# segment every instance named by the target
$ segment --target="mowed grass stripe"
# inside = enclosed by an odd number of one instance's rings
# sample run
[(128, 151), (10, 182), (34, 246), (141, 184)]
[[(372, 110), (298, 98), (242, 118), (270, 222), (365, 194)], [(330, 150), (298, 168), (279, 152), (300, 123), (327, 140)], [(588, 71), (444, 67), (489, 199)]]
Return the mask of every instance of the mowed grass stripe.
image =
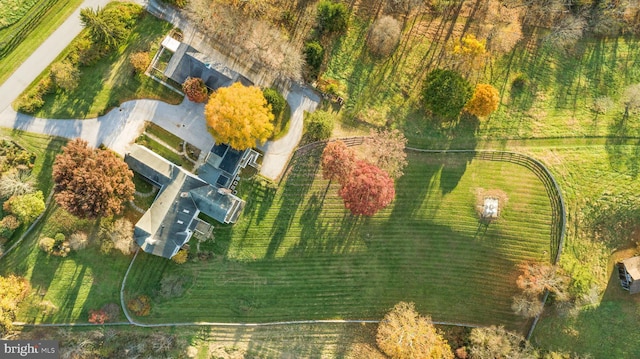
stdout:
[[(127, 296), (143, 293), (153, 295), (157, 290), (163, 273), (181, 273), (194, 277), (193, 284), (182, 297), (169, 300), (156, 300), (151, 316), (142, 320), (150, 322), (185, 321), (261, 322), (268, 321), (344, 318), (378, 319), (399, 300), (414, 301), (421, 312), (432, 315), (434, 320), (486, 324), (501, 324), (513, 329), (523, 329), (526, 322), (510, 313), (511, 297), (516, 294), (517, 265), (524, 260), (548, 260), (552, 219), (550, 203), (543, 185), (533, 172), (522, 166), (443, 154), (409, 153), (409, 165), (396, 184), (396, 198), (392, 205), (370, 218), (359, 218), (348, 214), (338, 193), (339, 185), (321, 179), (317, 152), (293, 158), (293, 166), (272, 199), (266, 201), (258, 185), (244, 187), (242, 193), (249, 202), (239, 223), (233, 226), (216, 226), (216, 243), (203, 243), (200, 248), (216, 250), (217, 255), (213, 260), (176, 265), (145, 254), (135, 263), (127, 283)], [(482, 199), (482, 190), (500, 190), (506, 200), (500, 218), (486, 226), (479, 222), (476, 206)]]

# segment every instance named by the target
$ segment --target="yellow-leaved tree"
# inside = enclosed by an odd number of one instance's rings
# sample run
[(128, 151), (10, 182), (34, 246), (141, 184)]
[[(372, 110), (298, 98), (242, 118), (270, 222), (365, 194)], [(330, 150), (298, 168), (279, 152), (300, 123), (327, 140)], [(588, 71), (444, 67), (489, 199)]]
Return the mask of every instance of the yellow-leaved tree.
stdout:
[(421, 316), (415, 309), (414, 303), (398, 302), (390, 312), (388, 312), (378, 326), (376, 341), (379, 348), (392, 359), (411, 359), (415, 358), (434, 359), (453, 359), (453, 352), (445, 339), (438, 332), (432, 323), (430, 317)]
[(247, 87), (236, 81), (232, 86), (221, 88), (213, 93), (205, 107), (205, 117), (209, 130), (217, 142), (226, 143), (238, 150), (242, 150), (255, 146), (257, 141), (265, 142), (273, 132), (273, 123), (274, 117), (261, 90), (253, 86)]
[(499, 104), (500, 99), (498, 90), (489, 84), (478, 84), (475, 89), (473, 96), (465, 106), (465, 110), (474, 115), (479, 117), (483, 117), (487, 116), (497, 109)]
[(450, 48), (450, 58), (449, 60), (452, 67), (465, 74), (470, 74), (481, 69), (487, 58), (486, 41), (477, 39), (473, 34), (469, 34), (456, 41), (452, 41), (449, 46)]

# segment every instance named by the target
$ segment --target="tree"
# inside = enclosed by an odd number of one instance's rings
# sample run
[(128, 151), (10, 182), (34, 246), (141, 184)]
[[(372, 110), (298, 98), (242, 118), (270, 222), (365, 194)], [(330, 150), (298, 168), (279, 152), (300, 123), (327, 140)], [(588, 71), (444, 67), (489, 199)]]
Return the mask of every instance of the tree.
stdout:
[(388, 56), (396, 47), (400, 39), (401, 31), (400, 23), (392, 17), (387, 15), (380, 18), (375, 21), (372, 26), (370, 32), (367, 42), (367, 44), (371, 52), (380, 56)]
[(323, 174), (323, 178), (327, 180), (336, 180), (341, 184), (345, 182), (350, 173), (353, 169), (356, 159), (355, 152), (342, 141), (338, 140), (327, 143), (322, 154), (321, 162)]
[(0, 276), (0, 293), (2, 293), (0, 303), (0, 336), (3, 337), (12, 329), (12, 323), (15, 319), (15, 313), (19, 305), (28, 295), (31, 289), (28, 281), (24, 278), (13, 275), (10, 275), (6, 277)]
[(471, 98), (473, 91), (471, 85), (460, 74), (449, 70), (435, 69), (427, 76), (423, 92), (426, 107), (433, 113), (438, 116), (448, 119), (456, 118), (465, 105)]
[(472, 34), (467, 34), (458, 41), (453, 41), (450, 46), (451, 59), (450, 60), (453, 67), (464, 73), (468, 73), (480, 69), (483, 65), (486, 58), (486, 54), (485, 41), (479, 40)]
[(45, 209), (44, 197), (42, 191), (36, 191), (38, 192), (28, 193), (23, 195), (13, 196), (6, 201), (4, 205), (7, 210), (12, 213), (15, 214), (22, 223), (29, 224), (39, 216)]
[(232, 147), (238, 150), (242, 150), (255, 146), (257, 141), (264, 143), (272, 133), (274, 127), (273, 123), (274, 117), (267, 106), (267, 102), (259, 88), (252, 86), (247, 87), (238, 82), (228, 87), (220, 88), (210, 96), (209, 102), (205, 105), (205, 118), (210, 131), (217, 142), (227, 143)]
[(277, 90), (270, 88), (265, 88), (263, 91), (263, 95), (268, 103), (271, 107), (271, 111), (275, 118), (278, 118), (286, 108), (287, 103), (284, 97)]
[(89, 30), (90, 35), (93, 41), (97, 43), (102, 44), (109, 48), (115, 48), (125, 39), (128, 33), (124, 26), (115, 19), (111, 19), (105, 16), (104, 15), (104, 9), (99, 8), (95, 9), (89, 8), (83, 8), (80, 12), (81, 21), (84, 27)]
[(188, 258), (188, 251), (180, 249), (171, 259), (177, 264), (185, 264)]
[(103, 324), (108, 320), (108, 316), (106, 312), (102, 310), (90, 310), (89, 313), (89, 317), (88, 321), (89, 323), (98, 324)]
[(198, 103), (203, 103), (207, 101), (208, 95), (208, 91), (206, 86), (204, 82), (201, 78), (188, 77), (182, 85), (182, 89), (185, 94), (190, 101)]
[(346, 31), (348, 23), (348, 11), (346, 6), (342, 3), (335, 3), (330, 0), (322, 0), (318, 3), (317, 10), (318, 10), (317, 15), (318, 29), (320, 34), (329, 33), (341, 33)]
[(57, 155), (53, 167), (53, 174), (55, 199), (57, 203), (71, 213), (81, 218), (96, 218), (100, 216), (109, 216), (120, 213), (124, 202), (132, 200), (135, 189), (132, 179), (133, 174), (126, 164), (110, 150), (89, 148), (87, 142), (81, 139), (76, 139), (69, 142), (63, 149), (63, 153)]
[(465, 109), (472, 114), (479, 117), (486, 117), (498, 108), (500, 99), (498, 90), (489, 84), (478, 84), (475, 89), (473, 96), (465, 106)]
[(307, 118), (305, 133), (307, 138), (311, 141), (316, 141), (328, 139), (332, 135), (334, 125), (333, 120), (333, 116), (328, 111), (316, 111), (309, 115)]
[(346, 179), (339, 193), (343, 199), (346, 208), (350, 210), (352, 214), (357, 215), (373, 216), (375, 213), (389, 205), (395, 196), (395, 192), (394, 183), (387, 173), (374, 165), (365, 161), (360, 160), (355, 163), (354, 168)]
[(517, 278), (516, 285), (526, 294), (530, 294), (534, 296), (538, 296), (542, 294), (547, 290), (555, 294), (557, 298), (562, 300), (568, 298), (568, 287), (570, 278), (559, 271), (559, 267), (553, 265), (534, 262), (527, 262), (518, 266), (523, 273)]
[(150, 57), (148, 52), (137, 52), (130, 55), (130, 62), (133, 67), (135, 72), (139, 74), (144, 73), (149, 66), (151, 61)]
[(622, 97), (625, 108), (625, 114), (628, 115), (629, 111), (633, 111), (640, 108), (640, 83), (634, 84), (627, 87), (624, 92)]
[(134, 229), (132, 224), (127, 218), (121, 218), (112, 222), (110, 221), (105, 221), (101, 227), (100, 233), (103, 240), (111, 241), (113, 243), (113, 247), (125, 255), (131, 255), (135, 250), (135, 242), (133, 238)]
[(453, 358), (453, 354), (447, 342), (437, 331), (433, 325), (430, 318), (419, 315), (415, 309), (414, 303), (398, 302), (391, 311), (387, 313), (378, 326), (376, 341), (380, 349), (386, 354), (394, 359), (411, 359), (415, 358), (436, 359), (446, 359)]
[(311, 41), (306, 43), (305, 42), (304, 50), (305, 58), (307, 63), (316, 74), (318, 72), (322, 63), (324, 55), (324, 50), (322, 46), (319, 42), (315, 41)]
[(533, 348), (529, 344), (523, 337), (515, 333), (510, 332), (501, 327), (493, 326), (489, 327), (472, 328), (469, 338), (470, 342), (470, 352), (472, 358), (481, 359), (510, 358), (534, 358)]
[(568, 15), (561, 20), (557, 25), (553, 27), (551, 32), (545, 39), (546, 43), (558, 50), (565, 52), (574, 51), (576, 43), (582, 38), (587, 23), (586, 20), (581, 17), (570, 15)]
[(532, 318), (537, 316), (541, 314), (544, 308), (544, 304), (538, 296), (534, 296), (529, 294), (522, 294), (514, 296), (511, 308), (515, 314), (522, 316), (526, 318)]
[(77, 88), (79, 82), (80, 74), (78, 68), (68, 61), (60, 61), (62, 62), (57, 62), (51, 65), (50, 72), (51, 79), (56, 86), (61, 89), (65, 91), (71, 91)]
[(391, 178), (396, 179), (403, 175), (403, 169), (407, 164), (405, 148), (407, 140), (399, 129), (389, 130), (370, 131), (370, 136), (363, 141), (366, 148), (367, 158), (370, 162), (388, 173)]

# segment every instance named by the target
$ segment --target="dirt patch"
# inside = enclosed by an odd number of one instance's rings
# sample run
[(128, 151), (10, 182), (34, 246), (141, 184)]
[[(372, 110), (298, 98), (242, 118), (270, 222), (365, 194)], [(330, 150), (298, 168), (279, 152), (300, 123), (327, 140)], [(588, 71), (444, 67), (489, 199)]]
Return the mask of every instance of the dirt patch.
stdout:
[(497, 189), (492, 189), (476, 188), (474, 191), (476, 200), (475, 201), (475, 206), (476, 212), (480, 218), (483, 212), (485, 198), (494, 198), (498, 199), (498, 218), (500, 218), (500, 215), (508, 203), (509, 198), (505, 192), (501, 190)]

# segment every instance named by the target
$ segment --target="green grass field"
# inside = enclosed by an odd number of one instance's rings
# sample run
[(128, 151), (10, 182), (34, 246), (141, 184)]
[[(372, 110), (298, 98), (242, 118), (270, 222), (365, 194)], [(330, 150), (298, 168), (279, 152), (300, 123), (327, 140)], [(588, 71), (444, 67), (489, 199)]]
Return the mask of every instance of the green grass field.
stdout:
[(0, 29), (7, 27), (21, 19), (38, 0), (0, 0)]
[[(41, 44), (69, 17), (82, 2), (82, 0), (71, 0), (67, 1), (57, 1), (46, 13), (42, 19), (24, 39), (10, 52), (0, 59), (0, 83), (4, 82), (34, 51)], [(0, 37), (9, 34), (14, 28), (10, 26), (0, 31)]]
[[(103, 114), (125, 101), (137, 99), (158, 99), (175, 105), (182, 101), (182, 97), (149, 77), (144, 75), (134, 75), (132, 66), (129, 61), (129, 55), (139, 51), (147, 51), (158, 47), (163, 36), (171, 29), (172, 25), (148, 14), (138, 21), (126, 43), (116, 51), (89, 67), (80, 67), (81, 74), (78, 87), (73, 91), (69, 92), (59, 91), (43, 97), (45, 105), (33, 115), (44, 118), (92, 118)], [(45, 70), (41, 76), (46, 76), (49, 70)]]
[[(504, 324), (514, 329), (523, 330), (525, 322), (511, 313), (510, 301), (515, 292), (515, 266), (522, 260), (549, 260), (550, 204), (543, 186), (532, 172), (515, 164), (470, 159), (463, 155), (410, 154), (406, 174), (397, 182), (397, 196), (393, 205), (371, 218), (356, 218), (345, 212), (336, 184), (331, 185), (318, 174), (318, 153), (294, 158), (294, 166), (277, 193), (266, 191), (259, 185), (244, 187), (243, 191), (249, 202), (239, 223), (234, 226), (216, 227), (216, 244), (202, 244), (218, 253), (211, 262), (176, 265), (163, 259), (146, 255), (139, 256), (127, 281), (128, 296), (140, 293), (152, 294), (164, 273), (178, 272), (195, 280), (185, 296), (167, 302), (157, 301), (150, 317), (140, 319), (146, 322), (189, 321), (228, 321), (259, 322), (284, 320), (345, 318), (378, 319), (398, 300), (415, 301), (422, 312), (431, 314), (435, 320), (487, 324)], [(480, 226), (475, 207), (481, 189), (502, 191), (506, 202), (500, 219), (486, 227)]]

